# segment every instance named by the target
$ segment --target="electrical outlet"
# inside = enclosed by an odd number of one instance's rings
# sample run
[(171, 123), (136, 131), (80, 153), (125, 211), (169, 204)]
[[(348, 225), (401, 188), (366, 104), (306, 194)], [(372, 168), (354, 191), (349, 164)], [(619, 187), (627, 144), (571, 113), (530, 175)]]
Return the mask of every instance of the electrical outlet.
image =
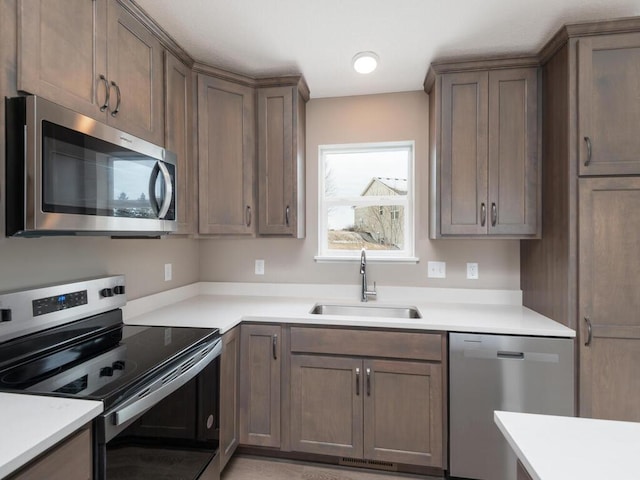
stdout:
[(164, 265), (164, 280), (167, 281), (171, 281), (172, 279), (172, 264), (170, 263)]
[(428, 278), (446, 278), (446, 262), (428, 261)]
[(478, 263), (467, 263), (467, 279), (477, 279), (479, 278), (479, 274)]
[(265, 261), (261, 259), (259, 260), (255, 260), (255, 275), (264, 275), (265, 271)]

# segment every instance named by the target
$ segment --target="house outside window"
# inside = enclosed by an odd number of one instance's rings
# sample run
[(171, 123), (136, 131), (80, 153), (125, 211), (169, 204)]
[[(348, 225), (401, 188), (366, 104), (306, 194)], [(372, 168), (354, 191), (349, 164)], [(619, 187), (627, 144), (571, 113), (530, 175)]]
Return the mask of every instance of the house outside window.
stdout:
[(414, 180), (414, 142), (394, 142), (370, 144), (321, 146), (319, 150), (319, 220), (318, 259), (336, 260), (359, 259), (361, 248), (367, 249), (369, 259), (396, 261), (414, 261)]

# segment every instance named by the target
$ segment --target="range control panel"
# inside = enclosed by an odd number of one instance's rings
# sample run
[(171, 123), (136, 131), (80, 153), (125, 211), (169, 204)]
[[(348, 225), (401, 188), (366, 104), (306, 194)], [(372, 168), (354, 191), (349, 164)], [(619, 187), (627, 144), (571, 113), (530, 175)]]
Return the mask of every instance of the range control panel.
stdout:
[(80, 291), (36, 299), (32, 301), (33, 315), (34, 317), (57, 311), (63, 310), (87, 304), (87, 290), (82, 290)]

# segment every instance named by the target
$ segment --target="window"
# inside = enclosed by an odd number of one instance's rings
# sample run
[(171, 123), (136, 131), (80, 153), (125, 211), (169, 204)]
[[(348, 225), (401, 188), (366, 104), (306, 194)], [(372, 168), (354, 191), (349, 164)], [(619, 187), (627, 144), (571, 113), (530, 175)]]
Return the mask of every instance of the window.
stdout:
[(370, 144), (320, 146), (319, 153), (319, 244), (317, 260), (359, 259), (361, 248), (367, 249), (368, 258), (383, 260), (405, 260), (414, 261), (414, 184), (413, 180), (414, 162), (414, 142), (395, 142)]

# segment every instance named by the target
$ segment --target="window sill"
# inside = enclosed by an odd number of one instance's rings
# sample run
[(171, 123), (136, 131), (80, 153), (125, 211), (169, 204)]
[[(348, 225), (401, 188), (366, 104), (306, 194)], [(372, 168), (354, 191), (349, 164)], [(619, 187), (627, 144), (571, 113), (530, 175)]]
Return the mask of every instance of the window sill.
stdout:
[[(367, 251), (367, 263), (382, 263), (405, 264), (415, 264), (419, 263), (419, 257), (378, 257), (372, 256), (371, 252)], [(317, 263), (337, 263), (360, 262), (360, 252), (357, 252), (357, 254), (353, 256), (315, 256), (314, 259)]]

